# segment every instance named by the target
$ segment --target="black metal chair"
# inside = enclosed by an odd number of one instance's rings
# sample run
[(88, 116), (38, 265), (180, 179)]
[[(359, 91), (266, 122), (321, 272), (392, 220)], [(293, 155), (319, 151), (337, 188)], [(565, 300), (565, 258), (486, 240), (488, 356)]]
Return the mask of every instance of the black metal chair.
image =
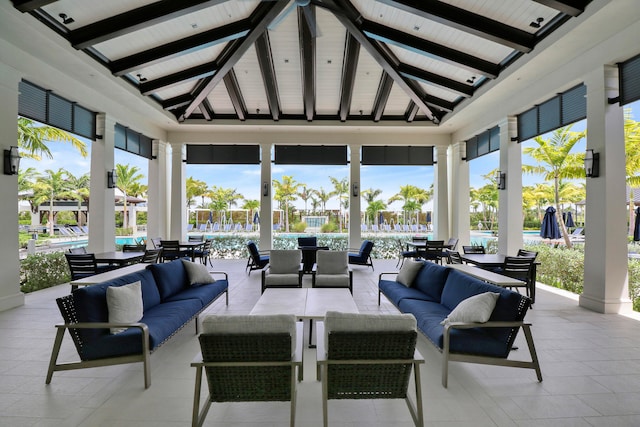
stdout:
[(407, 250), (401, 238), (397, 240), (398, 246), (398, 260), (396, 266), (396, 268), (400, 267), (401, 268), (406, 258), (414, 258), (414, 259), (418, 257), (418, 252), (414, 250)]
[(213, 266), (210, 259), (212, 243), (213, 243), (213, 239), (205, 239), (203, 246), (199, 249), (194, 250), (194, 258), (200, 259), (202, 263), (206, 265), (208, 263)]
[(538, 252), (534, 251), (527, 250), (523, 249), (519, 249), (517, 255), (519, 257), (527, 257), (532, 258), (535, 260), (537, 258)]
[(485, 248), (483, 245), (473, 245), (471, 246), (462, 246), (464, 255), (465, 254), (484, 254), (486, 253)]
[(143, 263), (147, 263), (154, 264), (158, 262), (161, 257), (162, 252), (163, 248), (159, 248), (157, 249), (147, 249), (146, 248), (145, 253), (140, 262)]
[(425, 242), (425, 246), (424, 250), (419, 250), (418, 252), (419, 256), (426, 260), (428, 260), (440, 264), (442, 263), (442, 258), (447, 256), (444, 252), (444, 240), (429, 240)]
[(180, 249), (179, 240), (161, 240), (160, 242), (162, 250), (161, 258), (163, 262), (185, 257), (189, 256), (188, 251), (182, 250)]
[(311, 236), (307, 237), (298, 237), (298, 246), (302, 248), (307, 246), (310, 247), (316, 247), (317, 245), (317, 237), (315, 236)]
[(457, 238), (450, 238), (447, 243), (446, 245), (449, 250), (455, 251), (457, 250), (457, 246), (459, 239)]
[(152, 238), (150, 239), (153, 245), (156, 249), (161, 247), (162, 243), (162, 239), (159, 237), (155, 237), (157, 238)]
[(264, 268), (269, 262), (269, 255), (265, 253), (261, 253), (254, 241), (249, 241), (247, 244), (247, 248), (249, 252), (249, 256), (245, 270), (249, 270), (248, 271), (249, 276), (252, 270), (260, 270)]
[(531, 289), (536, 284), (533, 282), (532, 271), (532, 267), (534, 262), (534, 258), (528, 257), (514, 257), (506, 256), (502, 269), (497, 273), (523, 281), (521, 285), (512, 286), (509, 288), (525, 288), (527, 297), (530, 297), (533, 293)]
[(85, 254), (87, 253), (86, 246), (82, 246), (80, 247), (70, 248), (68, 249), (68, 253), (73, 254)]
[(463, 261), (460, 254), (456, 251), (450, 250), (445, 251), (448, 259), (447, 260), (448, 264), (463, 264)]
[(191, 242), (204, 242), (204, 235), (189, 235), (188, 237), (188, 241)]
[(71, 280), (76, 280), (88, 277), (114, 269), (114, 267), (109, 265), (99, 266), (96, 261), (95, 257), (93, 253), (75, 254), (65, 253), (65, 257), (67, 261), (71, 274)]
[(348, 254), (349, 264), (369, 266), (374, 270), (373, 261), (372, 263), (371, 253), (374, 246), (373, 242), (369, 240), (365, 240), (359, 249), (348, 249), (349, 253)]
[(122, 251), (125, 252), (145, 252), (147, 246), (143, 245), (136, 245), (126, 244), (122, 246)]

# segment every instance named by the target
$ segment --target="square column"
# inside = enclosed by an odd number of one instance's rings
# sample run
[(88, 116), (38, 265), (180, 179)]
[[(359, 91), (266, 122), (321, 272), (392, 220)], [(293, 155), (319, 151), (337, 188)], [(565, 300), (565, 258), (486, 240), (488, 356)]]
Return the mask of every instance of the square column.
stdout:
[(608, 99), (617, 97), (619, 93), (617, 68), (613, 66), (602, 66), (586, 75), (585, 82), (587, 89), (587, 149), (593, 149), (595, 153), (599, 153), (600, 161), (599, 177), (586, 178), (585, 247), (584, 274), (584, 290), (579, 300), (580, 306), (602, 313), (618, 313), (632, 310), (628, 290), (628, 266), (626, 216), (624, 123), (623, 108), (618, 104), (609, 104)]
[(186, 145), (179, 143), (170, 145), (172, 149), (171, 156), (171, 168), (169, 229), (169, 239), (176, 240), (186, 240), (186, 229), (187, 217), (185, 177), (185, 164), (183, 160), (186, 156)]
[(433, 224), (435, 224), (433, 240), (448, 240), (450, 236), (449, 227), (449, 219), (448, 210), (449, 206), (448, 199), (447, 160), (447, 147), (436, 147), (436, 163), (434, 166), (434, 213)]
[(449, 147), (448, 152), (448, 169), (452, 172), (449, 176), (450, 188), (449, 195), (449, 210), (451, 217), (451, 237), (456, 237), (459, 239), (458, 248), (464, 245), (470, 245), (470, 215), (469, 202), (470, 196), (469, 173), (469, 165), (465, 158), (466, 154), (466, 142), (457, 142)]
[(158, 140), (152, 140), (152, 152), (156, 158), (149, 160), (148, 199), (147, 210), (147, 240), (156, 237), (160, 237), (164, 238), (169, 235), (169, 212), (168, 208), (169, 204), (170, 172), (170, 163), (168, 159), (168, 144)]
[(115, 190), (107, 188), (107, 171), (114, 170), (115, 120), (103, 113), (97, 115), (96, 122), (96, 140), (92, 142), (91, 150), (90, 183), (90, 197), (88, 223), (89, 229), (89, 235), (88, 252), (115, 251)]
[(356, 144), (349, 145), (350, 153), (350, 173), (349, 202), (349, 234), (348, 247), (353, 248), (358, 248), (361, 244), (361, 198), (360, 193), (361, 189), (360, 170), (360, 145)]
[(503, 254), (516, 255), (518, 250), (523, 247), (522, 227), (523, 223), (522, 206), (522, 162), (521, 145), (511, 139), (517, 136), (517, 121), (515, 117), (509, 117), (499, 123), (500, 133), (500, 171), (506, 174), (506, 189), (497, 191), (499, 195), (498, 226), (498, 252)]
[(272, 194), (271, 156), (271, 152), (272, 144), (268, 143), (260, 143), (261, 156), (260, 195), (260, 237), (259, 246), (260, 250), (268, 250), (272, 248), (273, 241), (272, 240), (273, 231)]
[[(20, 290), (20, 264), (18, 252), (18, 184), (17, 175), (5, 175), (1, 173), (0, 178), (0, 192), (2, 196), (2, 202), (0, 206), (0, 216), (5, 226), (0, 236), (0, 311), (7, 310), (24, 304), (24, 296)], [(0, 148), (4, 151), (17, 144), (18, 88), (21, 77), (16, 70), (0, 62), (0, 108)]]

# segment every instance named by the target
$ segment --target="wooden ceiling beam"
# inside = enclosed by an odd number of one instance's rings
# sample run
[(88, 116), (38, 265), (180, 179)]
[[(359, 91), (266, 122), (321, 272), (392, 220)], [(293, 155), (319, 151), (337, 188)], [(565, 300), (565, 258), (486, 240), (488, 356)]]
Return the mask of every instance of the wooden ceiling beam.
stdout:
[(250, 29), (250, 21), (246, 19), (217, 28), (156, 47), (125, 57), (109, 62), (109, 68), (112, 73), (117, 76), (121, 76), (140, 68), (183, 55), (246, 36)]
[(204, 64), (181, 71), (152, 80), (140, 83), (139, 88), (141, 94), (146, 95), (177, 85), (190, 80), (199, 79), (213, 75), (218, 69), (217, 63), (215, 62)]
[(379, 122), (382, 117), (385, 108), (393, 85), (393, 79), (385, 72), (383, 72), (381, 78), (379, 86), (376, 95), (373, 108), (372, 109), (372, 117), (374, 122)]
[(477, 57), (449, 47), (435, 43), (371, 21), (364, 20), (361, 27), (363, 32), (372, 38), (434, 59), (466, 69), (473, 73), (478, 73), (490, 78), (497, 78), (501, 68), (499, 64), (495, 64)]
[(262, 77), (264, 85), (270, 112), (274, 121), (278, 121), (280, 117), (281, 111), (277, 81), (268, 32), (264, 32), (256, 41), (255, 46)]
[(247, 117), (247, 109), (233, 68), (224, 76), (223, 80), (228, 93), (237, 115), (239, 120), (245, 121)]
[(533, 0), (536, 2), (559, 11), (563, 13), (571, 16), (576, 17), (583, 13), (588, 4), (593, 0)]
[(68, 38), (74, 48), (81, 49), (145, 28), (161, 23), (226, 2), (227, 0), (183, 0), (179, 1), (169, 0), (161, 0), (126, 12), (121, 13), (71, 31)]
[(29, 12), (42, 7), (56, 2), (58, 0), (12, 0), (13, 6), (19, 11), (24, 13)]
[(341, 121), (345, 122), (349, 115), (351, 106), (358, 62), (359, 58), (360, 45), (356, 39), (351, 34), (347, 32), (347, 37), (345, 42), (345, 46), (343, 64), (341, 83), (341, 89), (340, 102), (338, 114)]
[(438, 0), (377, 0), (377, 1), (418, 16), (492, 41), (528, 54), (533, 48), (536, 41), (535, 35), (503, 23)]
[(466, 97), (471, 97), (474, 92), (474, 87), (470, 85), (453, 80), (406, 64), (401, 63), (398, 67), (398, 71), (404, 76), (413, 80), (419, 80), (428, 84), (432, 84)]
[(413, 122), (419, 110), (418, 106), (412, 101), (410, 101), (404, 114), (404, 116), (407, 122)]
[(208, 99), (204, 99), (200, 106), (200, 110), (204, 116), (205, 120), (209, 121), (213, 120), (214, 116), (215, 115), (212, 107)]
[(192, 102), (186, 107), (182, 120), (189, 117), (194, 110), (209, 94), (215, 87), (234, 66), (244, 54), (266, 30), (269, 24), (284, 10), (287, 5), (288, 1), (278, 1), (276, 2), (260, 2), (250, 17), (252, 24), (252, 30), (244, 37), (233, 42), (233, 46), (229, 49), (225, 49), (224, 55), (219, 55), (222, 57), (219, 62), (219, 69), (196, 94), (194, 93)]
[(304, 114), (308, 122), (312, 121), (315, 114), (315, 79), (316, 71), (316, 40), (308, 21), (315, 22), (315, 6), (309, 5), (303, 8), (297, 7), (300, 49), (302, 69), (302, 78)]

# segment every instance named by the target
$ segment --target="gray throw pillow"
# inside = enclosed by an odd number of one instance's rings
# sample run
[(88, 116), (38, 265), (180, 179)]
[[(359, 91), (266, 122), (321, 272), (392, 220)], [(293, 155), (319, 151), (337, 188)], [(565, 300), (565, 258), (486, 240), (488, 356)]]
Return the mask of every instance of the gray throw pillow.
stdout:
[(449, 322), (466, 322), (483, 323), (487, 322), (490, 318), (500, 294), (492, 292), (486, 292), (468, 298), (460, 302), (451, 312), (448, 317), (440, 323), (444, 325)]
[(216, 280), (212, 277), (207, 268), (206, 265), (189, 261), (182, 259), (183, 264), (187, 273), (188, 278), (191, 285), (198, 284), (203, 284), (214, 283)]
[(423, 262), (410, 259), (407, 259), (402, 266), (396, 278), (396, 281), (408, 287), (412, 286), (413, 282), (422, 266), (423, 266)]
[[(108, 310), (108, 320), (112, 323), (134, 323), (139, 321), (143, 316), (143, 304), (142, 297), (141, 282), (139, 281), (127, 285), (119, 286), (109, 286), (106, 291), (106, 298)], [(127, 329), (125, 328), (110, 328), (111, 334), (116, 334)]]

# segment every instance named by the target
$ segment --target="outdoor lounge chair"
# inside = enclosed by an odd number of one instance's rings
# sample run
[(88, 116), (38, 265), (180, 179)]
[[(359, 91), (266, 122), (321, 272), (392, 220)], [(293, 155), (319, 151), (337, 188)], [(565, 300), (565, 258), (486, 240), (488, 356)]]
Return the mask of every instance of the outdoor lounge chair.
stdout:
[(263, 293), (268, 288), (302, 288), (302, 282), (303, 270), (301, 265), (302, 257), (302, 251), (297, 249), (295, 250), (270, 250), (269, 263), (267, 268), (262, 270), (261, 283), (261, 292)]
[[(295, 423), (297, 383), (296, 367), (300, 376), (302, 369), (302, 322), (296, 322), (293, 315), (225, 315), (219, 316), (208, 316), (203, 319), (203, 332), (199, 337), (201, 352), (190, 365), (196, 368), (196, 376), (192, 417), (192, 426), (202, 426), (209, 410), (212, 402), (249, 402), (290, 401), (290, 427), (294, 427)], [(203, 368), (207, 379), (208, 395), (200, 410)]]
[(264, 268), (269, 262), (269, 255), (266, 253), (261, 253), (258, 249), (257, 245), (252, 241), (247, 242), (247, 248), (249, 252), (249, 257), (247, 261), (246, 271), (247, 269), (250, 276), (251, 271), (256, 270), (260, 270)]
[(316, 253), (317, 260), (312, 273), (312, 287), (316, 288), (348, 288), (353, 295), (353, 272), (349, 269), (347, 251), (339, 251), (321, 250)]
[(580, 227), (573, 230), (573, 232), (569, 234), (569, 237), (572, 242), (580, 242), (585, 240), (585, 237), (583, 233), (585, 229)]
[(360, 249), (348, 249), (349, 252), (348, 255), (349, 264), (354, 264), (358, 265), (371, 266), (373, 271), (374, 268), (371, 256), (371, 252), (374, 246), (373, 242), (369, 240), (366, 240), (362, 242)]
[[(324, 336), (326, 341), (318, 339), (317, 352), (318, 376), (322, 383), (323, 419), (324, 426), (328, 427), (328, 399), (404, 399), (410, 412), (416, 427), (424, 426), (419, 365), (424, 363), (424, 359), (416, 349), (417, 334), (415, 318), (410, 314), (351, 314), (328, 311), (325, 317), (324, 328), (318, 325), (318, 337)], [(410, 401), (409, 390), (412, 370), (415, 389), (415, 402)]]

